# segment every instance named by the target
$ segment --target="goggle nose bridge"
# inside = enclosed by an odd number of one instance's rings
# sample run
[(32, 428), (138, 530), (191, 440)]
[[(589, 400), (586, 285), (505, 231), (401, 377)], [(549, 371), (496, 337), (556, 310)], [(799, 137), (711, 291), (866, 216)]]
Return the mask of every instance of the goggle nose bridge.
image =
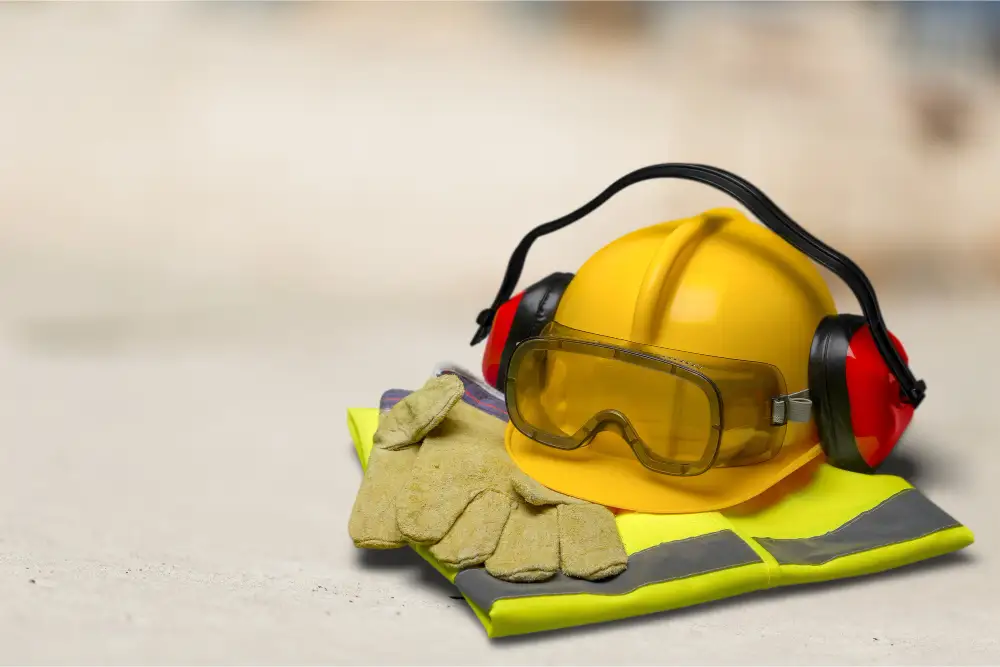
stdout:
[(591, 417), (581, 429), (588, 434), (581, 446), (587, 446), (600, 432), (609, 431), (624, 439), (629, 445), (634, 447), (640, 440), (638, 433), (624, 414), (616, 409), (605, 409)]
[[(644, 448), (644, 445), (637, 432), (628, 419), (621, 411), (614, 409), (608, 409), (598, 412), (580, 429), (588, 434), (580, 446), (587, 446), (600, 433), (606, 431), (612, 432), (623, 438), (642, 463), (649, 467), (650, 459)], [(691, 464), (678, 464), (677, 469), (680, 474), (687, 474)]]

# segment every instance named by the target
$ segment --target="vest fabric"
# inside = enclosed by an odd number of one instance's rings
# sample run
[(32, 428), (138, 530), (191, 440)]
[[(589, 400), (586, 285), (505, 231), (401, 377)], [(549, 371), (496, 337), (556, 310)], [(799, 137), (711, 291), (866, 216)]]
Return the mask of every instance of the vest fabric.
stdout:
[[(974, 542), (973, 533), (899, 476), (854, 474), (821, 462), (806, 484), (789, 491), (765, 507), (740, 507), (715, 512), (664, 515), (618, 512), (615, 519), (630, 560), (626, 571), (600, 583), (560, 575), (540, 583), (510, 583), (493, 578), (481, 567), (457, 571), (436, 561), (425, 547), (410, 546), (459, 589), (491, 638), (559, 629), (661, 612), (776, 587), (833, 580), (881, 572), (963, 549)], [(366, 466), (380, 409), (384, 410), (410, 392), (392, 389), (384, 394), (379, 408), (348, 408), (348, 424), (361, 465)], [(463, 400), (503, 419), (507, 418), (501, 402), (471, 386)]]

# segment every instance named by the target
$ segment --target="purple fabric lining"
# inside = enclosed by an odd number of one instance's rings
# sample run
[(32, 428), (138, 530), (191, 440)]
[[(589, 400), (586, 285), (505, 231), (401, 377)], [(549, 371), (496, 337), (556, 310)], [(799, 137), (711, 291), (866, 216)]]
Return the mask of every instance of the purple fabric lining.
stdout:
[[(489, 393), (473, 382), (464, 381), (466, 389), (462, 400), (468, 404), (496, 417), (504, 421), (508, 421), (508, 416), (504, 402)], [(411, 390), (399, 389), (389, 389), (382, 394), (379, 404), (379, 409), (383, 411), (390, 408), (412, 392)]]

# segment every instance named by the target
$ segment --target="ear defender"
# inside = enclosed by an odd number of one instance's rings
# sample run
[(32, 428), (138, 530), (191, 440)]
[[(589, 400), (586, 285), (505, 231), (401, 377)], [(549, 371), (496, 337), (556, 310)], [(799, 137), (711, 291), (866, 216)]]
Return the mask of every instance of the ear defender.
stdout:
[[(914, 405), (905, 402), (899, 383), (880, 354), (865, 318), (850, 314), (825, 317), (818, 327), (811, 346), (809, 368), (809, 391), (815, 406), (814, 413), (821, 445), (831, 463), (839, 468), (866, 474), (874, 473), (892, 450), (909, 424), (914, 414)], [(909, 359), (900, 342), (889, 332), (892, 344), (906, 364)]]
[(482, 369), (484, 378), (491, 386), (503, 392), (507, 368), (512, 354), (519, 343), (541, 333), (542, 329), (554, 318), (560, 298), (573, 277), (572, 273), (554, 273), (533, 284), (506, 302), (497, 309), (485, 346)]

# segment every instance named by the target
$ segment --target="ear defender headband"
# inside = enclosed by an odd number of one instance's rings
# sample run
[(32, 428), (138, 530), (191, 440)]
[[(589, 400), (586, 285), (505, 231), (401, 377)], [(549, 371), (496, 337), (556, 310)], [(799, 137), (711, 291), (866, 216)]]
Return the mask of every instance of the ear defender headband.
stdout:
[(808, 375), (809, 393), (822, 447), (832, 465), (856, 472), (873, 473), (897, 443), (925, 395), (926, 384), (911, 373), (906, 353), (899, 341), (886, 329), (873, 287), (857, 264), (805, 231), (757, 188), (737, 175), (714, 167), (698, 164), (666, 163), (641, 168), (620, 178), (587, 204), (563, 217), (532, 229), (515, 248), (493, 304), (476, 317), (478, 328), (470, 344), (475, 345), (488, 338), (483, 360), (484, 379), (501, 391), (513, 350), (523, 341), (538, 334), (554, 317), (559, 300), (574, 274), (555, 273), (530, 286), (512, 298), (513, 291), (521, 275), (528, 251), (535, 240), (580, 220), (622, 190), (633, 184), (660, 178), (676, 178), (701, 182), (729, 194), (784, 240), (811, 259), (830, 270), (847, 284), (861, 305), (864, 316), (845, 314), (825, 317), (818, 326), (811, 345)]

